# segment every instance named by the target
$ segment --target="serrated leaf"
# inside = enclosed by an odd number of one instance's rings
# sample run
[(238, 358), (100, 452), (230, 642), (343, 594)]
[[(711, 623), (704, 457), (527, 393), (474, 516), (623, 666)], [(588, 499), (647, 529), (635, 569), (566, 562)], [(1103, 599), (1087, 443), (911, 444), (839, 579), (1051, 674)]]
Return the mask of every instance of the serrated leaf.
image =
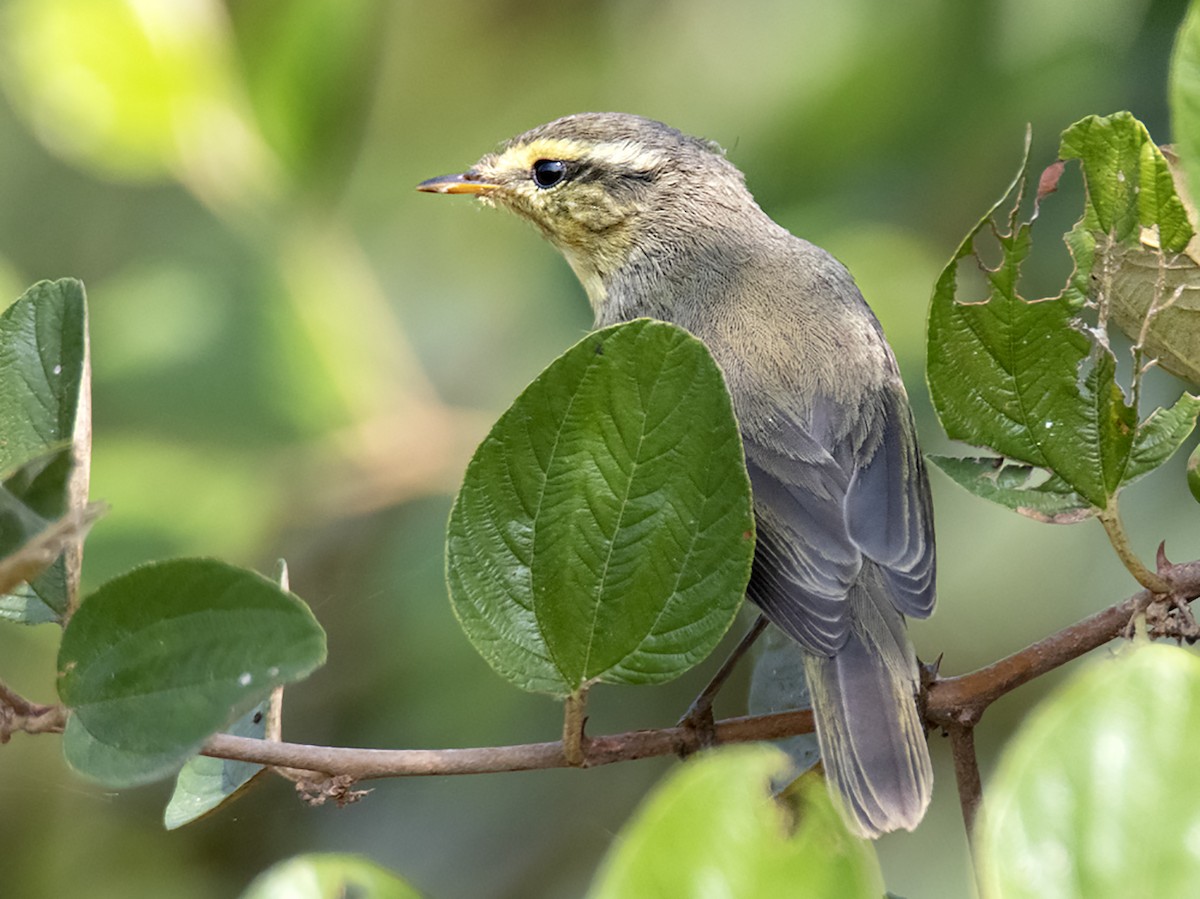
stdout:
[(1143, 645), (1086, 666), (1040, 704), (1007, 747), (987, 792), (987, 801), (976, 842), (980, 852), (984, 895), (990, 899), (1031, 897), (1061, 899), (1127, 896), (1188, 896), (1194, 892), (1200, 870), (1195, 850), (1196, 809), (1200, 806), (1200, 782), (1189, 776), (1200, 736), (1200, 660), (1187, 650), (1163, 645)]
[[(175, 788), (164, 812), (164, 826), (169, 830), (176, 829), (208, 815), (243, 792), (263, 769), (262, 765), (243, 761), (196, 756), (187, 761), (177, 775)], [(261, 702), (225, 730), (232, 735), (263, 739), (266, 735), (269, 700)]]
[[(305, 677), (325, 660), (324, 633), (301, 600), (259, 575), (211, 560), (181, 559), (144, 566), (106, 583), (82, 604), (65, 629), (59, 653), (59, 696), (83, 731), (105, 751), (86, 754), (76, 751), (70, 728), (63, 743), (69, 760), (85, 775), (118, 787), (162, 777), (166, 758), (176, 769), (210, 736), (267, 696), (275, 686)], [(159, 762), (140, 773), (112, 760), (113, 753), (145, 757)]]
[(364, 858), (346, 854), (309, 854), (294, 857), (278, 863), (259, 876), (242, 895), (240, 899), (420, 899), (419, 894), (395, 874)]
[(1200, 398), (1186, 393), (1169, 409), (1157, 408), (1138, 429), (1123, 480), (1123, 484), (1128, 484), (1164, 463), (1193, 432), (1197, 416), (1200, 412)]
[[(1171, 251), (1179, 251), (1194, 236), (1165, 160), (1140, 123), (1126, 112), (1105, 118), (1089, 117), (1064, 132), (1060, 157), (1081, 160), (1088, 194), (1084, 217), (1066, 238), (1076, 267), (1061, 296), (1029, 303), (1018, 294), (1019, 275), (1032, 243), (1032, 221), (1019, 221), (1027, 162), (1008, 192), (971, 231), (937, 281), (929, 316), (928, 377), (935, 408), (948, 435), (1044, 472), (1050, 487), (986, 479), (969, 461), (948, 473), (978, 494), (1050, 521), (1075, 520), (1082, 516), (1071, 494), (1095, 510), (1107, 509), (1120, 488), (1163, 462), (1188, 434), (1196, 411), (1189, 398), (1139, 424), (1137, 411), (1116, 381), (1116, 361), (1103, 328), (1113, 272), (1097, 267), (1114, 263), (1113, 247), (1137, 243), (1148, 228)], [(982, 301), (957, 297), (959, 266), (974, 263), (989, 285)], [(976, 241), (989, 230), (1000, 247), (1001, 263), (991, 268), (981, 260)], [(1092, 325), (1082, 317), (1097, 288), (1100, 293), (1100, 320)], [(1015, 196), (1006, 228), (995, 220), (998, 208)]]
[(961, 486), (977, 496), (997, 503), (1028, 517), (1048, 523), (1063, 524), (1074, 523), (1096, 515), (1096, 510), (1059, 478), (1048, 476), (1046, 470), (997, 458), (965, 458), (930, 455), (926, 457)]
[(884, 891), (878, 863), (870, 844), (849, 835), (832, 805), (824, 785), (815, 779), (800, 787), (798, 820), (793, 831), (788, 812), (770, 793), (769, 783), (789, 766), (786, 757), (777, 750), (761, 746), (716, 749), (688, 761), (654, 791), (621, 832), (600, 869), (587, 899), (635, 899), (666, 896), (692, 897), (717, 896), (744, 899), (776, 899), (783, 896), (802, 896), (808, 899), (877, 899)]
[(448, 581), (455, 614), (478, 651), (500, 673), (524, 689), (566, 695), (593, 682), (650, 683), (671, 679), (706, 657), (729, 626), (741, 602), (753, 553), (753, 517), (739, 434), (719, 370), (701, 343), (676, 326), (642, 319), (592, 333), (557, 360), (528, 387), (494, 427), (473, 458), (450, 518), (447, 543)]
[(1112, 241), (1137, 242), (1144, 227), (1157, 231), (1158, 244), (1165, 252), (1178, 253), (1183, 251), (1194, 234), (1184, 208), (1174, 189), (1174, 183), (1166, 161), (1141, 122), (1128, 112), (1120, 112), (1106, 117), (1090, 116), (1073, 124), (1063, 133), (1059, 155), (1062, 160), (1079, 159), (1082, 164), (1087, 192), (1087, 204), (1084, 223), (1090, 230), (1102, 232)]

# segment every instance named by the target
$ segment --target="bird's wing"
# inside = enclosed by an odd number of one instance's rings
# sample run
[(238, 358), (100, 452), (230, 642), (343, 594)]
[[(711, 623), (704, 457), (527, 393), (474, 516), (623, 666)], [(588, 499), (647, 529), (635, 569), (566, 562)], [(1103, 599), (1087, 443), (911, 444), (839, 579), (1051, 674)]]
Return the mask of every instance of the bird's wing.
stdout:
[[(901, 393), (884, 392), (874, 409), (854, 410), (865, 419), (856, 432), (867, 436), (860, 444), (848, 437), (828, 446), (795, 417), (781, 413), (771, 428), (743, 434), (747, 464), (754, 492), (758, 542), (748, 594), (775, 623), (813, 651), (831, 654), (844, 644), (851, 625), (846, 595), (858, 576), (864, 556), (878, 562), (895, 607), (906, 614), (924, 618), (931, 612), (934, 598), (934, 559), (931, 507), (927, 481), (906, 401)], [(828, 402), (814, 410), (809, 422), (834, 421), (848, 413)]]
[(935, 554), (932, 503), (924, 460), (916, 441), (916, 430), (907, 401), (898, 388), (886, 390), (873, 428), (879, 436), (879, 444), (868, 460), (855, 459), (855, 468), (846, 496), (846, 519), (850, 538), (863, 554), (877, 563), (883, 572), (894, 604), (905, 615), (924, 618), (932, 614), (935, 598)]

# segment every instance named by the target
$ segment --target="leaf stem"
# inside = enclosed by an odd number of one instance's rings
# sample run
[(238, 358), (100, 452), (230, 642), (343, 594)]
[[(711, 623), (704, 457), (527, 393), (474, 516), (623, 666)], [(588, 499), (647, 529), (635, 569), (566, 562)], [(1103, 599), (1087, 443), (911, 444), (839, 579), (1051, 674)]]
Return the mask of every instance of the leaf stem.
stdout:
[(584, 685), (567, 697), (564, 702), (563, 745), (563, 755), (571, 767), (583, 767), (586, 762), (584, 727), (586, 723), (586, 713), (588, 686)]
[(1163, 595), (1171, 593), (1171, 586), (1163, 577), (1147, 568), (1133, 550), (1120, 517), (1116, 497), (1110, 499), (1108, 507), (1100, 512), (1098, 517), (1118, 557), (1129, 572), (1142, 586), (1156, 594)]

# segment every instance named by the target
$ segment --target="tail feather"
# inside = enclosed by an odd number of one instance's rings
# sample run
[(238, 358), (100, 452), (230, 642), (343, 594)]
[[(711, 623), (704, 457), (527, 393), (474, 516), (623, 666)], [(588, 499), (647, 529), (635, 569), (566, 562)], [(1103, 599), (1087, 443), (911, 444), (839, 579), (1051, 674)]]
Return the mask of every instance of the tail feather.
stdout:
[(853, 625), (848, 641), (831, 657), (806, 652), (805, 661), (821, 753), (831, 787), (842, 800), (850, 824), (863, 835), (872, 838), (899, 828), (913, 830), (922, 818), (931, 796), (932, 774), (925, 733), (914, 702), (920, 683), (915, 654), (907, 637), (902, 617), (892, 604), (878, 570), (868, 562), (850, 593)]

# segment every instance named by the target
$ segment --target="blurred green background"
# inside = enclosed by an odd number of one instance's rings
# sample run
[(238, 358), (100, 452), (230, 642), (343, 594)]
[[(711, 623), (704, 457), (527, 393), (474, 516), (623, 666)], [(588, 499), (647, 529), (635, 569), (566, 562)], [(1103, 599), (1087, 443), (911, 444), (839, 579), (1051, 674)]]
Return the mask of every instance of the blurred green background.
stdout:
[[(0, 0), (0, 295), (6, 303), (37, 278), (82, 277), (91, 297), (95, 424), (93, 495), (113, 505), (88, 542), (84, 581), (91, 587), (145, 559), (207, 554), (269, 572), (278, 556), (329, 633), (329, 664), (290, 695), (284, 735), (294, 740), (368, 746), (439, 747), (555, 739), (560, 727), (556, 704), (509, 689), (473, 652), (452, 618), (442, 579), (442, 536), (452, 492), (478, 439), (527, 381), (590, 326), (587, 304), (565, 263), (515, 218), (413, 191), (418, 180), (465, 167), (509, 135), (571, 111), (612, 109), (646, 114), (724, 144), (768, 213), (846, 261), (890, 334), (911, 389), (927, 451), (946, 451), (922, 381), (924, 315), (934, 278), (963, 235), (1009, 182), (1031, 122), (1035, 169), (1053, 161), (1059, 132), (1079, 117), (1130, 108), (1163, 143), (1171, 136), (1164, 102), (1169, 50), (1186, 4), (1143, 0), (886, 0), (698, 2), (451, 0), (436, 4), (359, 0)], [(432, 899), (577, 897), (631, 808), (672, 762), (661, 759), (591, 771), (381, 782), (364, 802), (344, 810), (305, 808), (276, 780), (213, 819), (167, 834), (159, 824), (168, 784), (112, 795), (68, 773), (54, 738), (18, 736), (0, 750), (0, 836), (4, 897), (233, 897), (268, 864), (301, 851), (357, 851), (402, 873)], [(939, 613), (911, 629), (920, 654), (960, 674), (1134, 591), (1095, 523), (1061, 528), (1035, 524), (973, 498), (934, 473), (941, 557)], [(913, 899), (969, 895), (966, 848), (945, 741), (934, 736), (935, 804), (920, 830), (878, 842), (890, 890)], [(1127, 526), (1145, 559), (1163, 538), (1173, 560), (1200, 556), (1180, 457), (1126, 495)], [(592, 700), (592, 733), (671, 723), (707, 677), (704, 669), (664, 689), (599, 689)], [(53, 699), (55, 628), (0, 628), (0, 678), (34, 699)], [(1057, 291), (1070, 266), (1057, 236), (1081, 209), (1077, 174), (1044, 211), (1026, 295)], [(1001, 743), (1055, 678), (1046, 678), (997, 704), (977, 733), (986, 776)]]

